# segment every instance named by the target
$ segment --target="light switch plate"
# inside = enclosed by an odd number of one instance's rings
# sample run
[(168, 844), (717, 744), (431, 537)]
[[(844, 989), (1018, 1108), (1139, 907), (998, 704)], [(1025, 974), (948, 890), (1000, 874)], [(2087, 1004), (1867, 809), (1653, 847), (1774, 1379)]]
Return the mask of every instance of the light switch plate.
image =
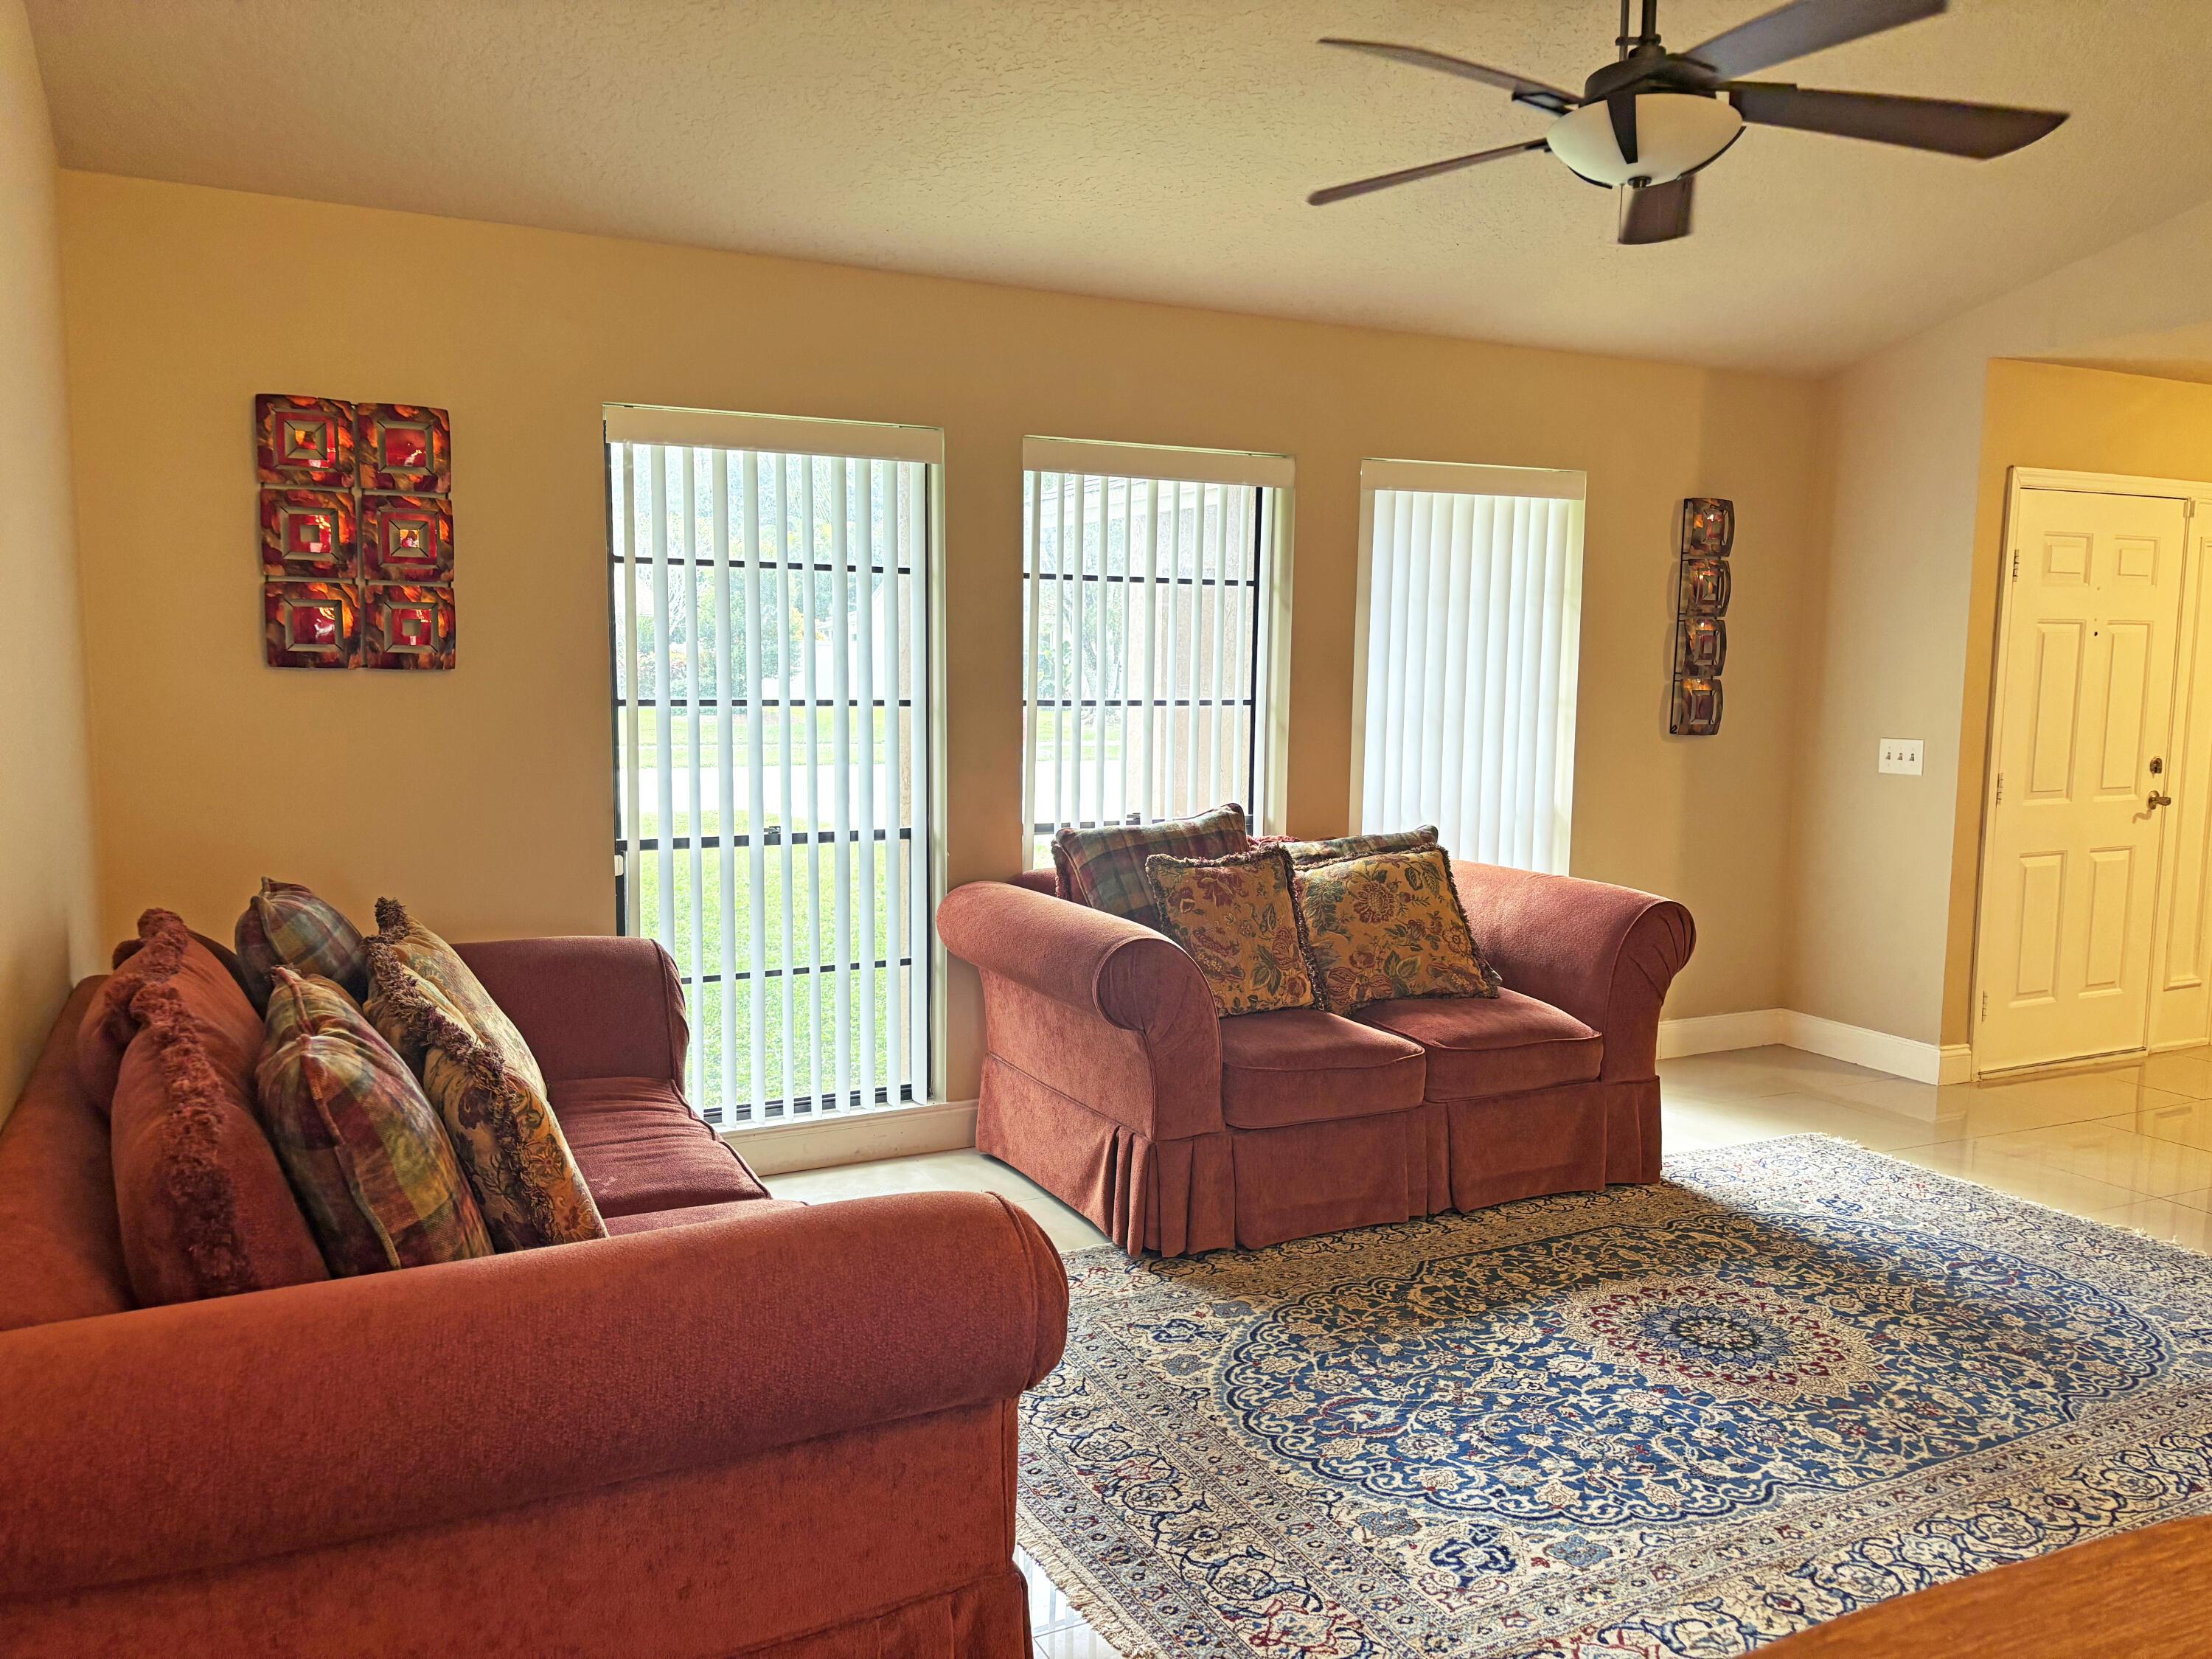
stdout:
[(1881, 773), (1919, 775), (1923, 773), (1923, 742), (1919, 739), (1882, 738), (1880, 742), (1878, 769)]

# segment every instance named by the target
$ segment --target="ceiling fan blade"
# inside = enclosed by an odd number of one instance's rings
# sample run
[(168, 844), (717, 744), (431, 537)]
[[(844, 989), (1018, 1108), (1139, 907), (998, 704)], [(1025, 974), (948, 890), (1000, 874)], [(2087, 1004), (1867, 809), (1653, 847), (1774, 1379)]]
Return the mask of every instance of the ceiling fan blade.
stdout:
[(1851, 137), (1978, 159), (1988, 159), (2016, 150), (2048, 134), (2068, 118), (2064, 112), (1904, 96), (1820, 90), (1760, 83), (1738, 83), (1727, 91), (1746, 123)]
[(1580, 104), (1581, 99), (1562, 89), (1527, 77), (1426, 49), (1395, 44), (1330, 37), (1321, 40), (1319, 44), (1351, 50), (1479, 82), (1507, 91), (1517, 100), (1530, 103), (1559, 114)]
[(1732, 79), (1821, 50), (1942, 13), (1947, 0), (1795, 0), (1790, 3), (1742, 24), (1680, 54), (1711, 69), (1721, 80)]
[(1636, 98), (1632, 93), (1614, 94), (1607, 99), (1607, 108), (1613, 136), (1624, 161), (1632, 167), (1638, 163), (1640, 155), (1638, 135)]
[(1624, 185), (1620, 187), (1620, 208), (1618, 241), (1626, 246), (1661, 242), (1686, 236), (1691, 232), (1695, 177), (1686, 176), (1662, 184), (1646, 186)]
[(1369, 178), (1317, 191), (1308, 196), (1309, 204), (1316, 206), (1437, 176), (1497, 159), (1545, 148), (1547, 140), (1541, 138), (1470, 154)]

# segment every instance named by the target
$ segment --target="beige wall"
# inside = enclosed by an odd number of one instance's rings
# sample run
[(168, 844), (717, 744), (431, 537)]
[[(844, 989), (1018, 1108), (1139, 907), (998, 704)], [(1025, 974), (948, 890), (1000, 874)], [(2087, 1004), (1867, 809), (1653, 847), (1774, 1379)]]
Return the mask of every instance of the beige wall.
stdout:
[(20, 0), (0, 0), (0, 718), (6, 725), (0, 744), (0, 1116), (5, 1115), (72, 979), (100, 964), (91, 896), (92, 848), (86, 780), (83, 673), (72, 531), (55, 208), (56, 173), (46, 106)]
[(1977, 885), (1999, 587), (2004, 555), (2007, 482), (2009, 468), (2028, 467), (2212, 482), (2212, 385), (2042, 363), (1998, 360), (1988, 366), (1983, 417), (1957, 774), (1942, 1018), (1949, 1040), (1966, 1041), (1972, 1027), (1971, 989)]
[[(1688, 1015), (1772, 1005), (1780, 975), (1793, 689), (1806, 611), (1816, 394), (1802, 382), (1070, 296), (312, 204), (95, 175), (63, 175), (73, 410), (107, 931), (156, 901), (224, 930), (260, 873), (312, 881), (360, 915), (380, 891), (403, 895), (455, 936), (611, 928), (613, 918), (601, 404), (613, 400), (926, 423), (946, 432), (949, 862), (954, 882), (1013, 870), (1018, 859), (1019, 443), (1030, 433), (1286, 452), (1298, 465), (1289, 828), (1316, 835), (1346, 818), (1358, 461), (1374, 455), (1577, 468), (1589, 475), (1574, 869), (1680, 896), (1697, 913), (1701, 945), (1669, 1008)], [(453, 416), (460, 667), (449, 676), (278, 672), (260, 663), (249, 412), (264, 389), (439, 404)], [(1663, 730), (1679, 498), (1729, 494), (1742, 514), (1725, 732), (1714, 740), (1670, 740)], [(948, 1094), (974, 1092), (972, 985), (955, 982)]]
[[(1810, 611), (1819, 623), (1806, 642), (1808, 673), (1800, 714), (1788, 905), (1791, 920), (1783, 989), (1790, 1008), (1929, 1043), (1966, 1042), (1965, 988), (1947, 993), (1959, 848), (1977, 845), (1980, 760), (1962, 752), (1961, 736), (1986, 711), (1989, 593), (1975, 580), (1983, 476), (1984, 383), (1993, 357), (2075, 358), (2184, 372), (2203, 355), (2212, 316), (2212, 204), (2208, 204), (1879, 354), (1832, 380), (1822, 392), (1825, 443), (1832, 479), (1826, 519), (1826, 568)], [(1881, 737), (1923, 738), (1925, 772), (1917, 779), (1876, 774), (1876, 744)], [(1984, 657), (1979, 683), (1968, 684), (1972, 652)]]

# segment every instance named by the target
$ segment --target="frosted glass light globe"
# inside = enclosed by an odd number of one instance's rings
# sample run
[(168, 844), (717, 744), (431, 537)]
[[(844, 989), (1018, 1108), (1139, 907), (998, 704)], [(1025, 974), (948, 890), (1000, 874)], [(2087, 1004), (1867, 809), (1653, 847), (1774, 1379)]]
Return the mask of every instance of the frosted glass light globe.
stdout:
[(1744, 125), (1739, 113), (1727, 100), (1677, 93), (1644, 93), (1635, 95), (1638, 158), (1633, 164), (1623, 159), (1606, 103), (1601, 100), (1581, 106), (1558, 119), (1547, 135), (1547, 147), (1576, 173), (1591, 182), (1609, 186), (1639, 179), (1653, 184), (1668, 182), (1708, 163), (1729, 146)]

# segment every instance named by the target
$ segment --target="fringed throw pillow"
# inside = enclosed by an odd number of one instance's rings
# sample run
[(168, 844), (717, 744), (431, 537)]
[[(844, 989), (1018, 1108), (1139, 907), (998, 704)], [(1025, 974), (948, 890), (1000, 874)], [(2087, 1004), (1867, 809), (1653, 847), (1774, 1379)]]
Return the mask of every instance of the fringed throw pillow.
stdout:
[(1316, 988), (1302, 939), (1289, 860), (1280, 848), (1269, 847), (1216, 860), (1197, 860), (1154, 854), (1145, 866), (1163, 931), (1192, 957), (1209, 986), (1219, 1017), (1316, 1006)]
[(416, 1073), (440, 1113), (476, 1194), (493, 1242), (503, 1251), (605, 1236), (604, 1224), (549, 1103), (544, 1077), (520, 1034), (456, 953), (437, 935), (411, 921), (399, 902), (384, 898), (376, 905), (380, 932), (368, 944), (371, 983), (367, 1011), (372, 1023)]

